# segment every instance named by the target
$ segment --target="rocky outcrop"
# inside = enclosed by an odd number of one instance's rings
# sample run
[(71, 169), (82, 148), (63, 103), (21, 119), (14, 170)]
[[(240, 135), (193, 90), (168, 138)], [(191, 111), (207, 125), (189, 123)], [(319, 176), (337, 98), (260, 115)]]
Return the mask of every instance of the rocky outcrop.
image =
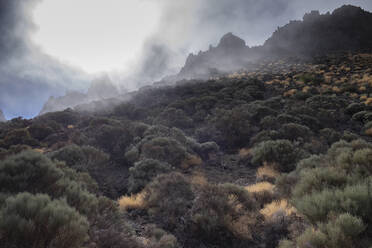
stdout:
[(201, 52), (198, 55), (190, 54), (184, 66), (180, 72), (177, 78), (205, 78), (222, 72), (228, 72), (244, 68), (250, 63), (265, 58), (277, 58), (292, 57), (309, 58), (319, 55), (340, 51), (372, 51), (372, 13), (366, 11), (358, 7), (349, 5), (345, 5), (337, 9), (332, 13), (320, 14), (319, 11), (313, 11), (304, 15), (303, 20), (296, 21), (292, 21), (286, 25), (277, 29), (269, 39), (261, 46), (249, 48), (242, 39), (230, 33), (227, 34), (222, 37), (217, 47), (210, 47), (209, 51)]
[(0, 122), (5, 122), (6, 120), (6, 119), (1, 109), (0, 110)]

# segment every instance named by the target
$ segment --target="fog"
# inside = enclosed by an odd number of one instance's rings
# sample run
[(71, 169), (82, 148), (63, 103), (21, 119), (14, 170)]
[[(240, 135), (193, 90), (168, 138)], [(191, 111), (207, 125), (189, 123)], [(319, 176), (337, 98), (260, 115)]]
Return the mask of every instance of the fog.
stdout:
[[(193, 0), (184, 1), (164, 0), (141, 0), (152, 2), (157, 5), (156, 11), (160, 11), (158, 22), (144, 40), (138, 40), (138, 44), (143, 44), (141, 50), (131, 63), (123, 64), (123, 70), (108, 71), (112, 79), (123, 88), (134, 89), (152, 82), (170, 74), (178, 73), (189, 53), (196, 53), (200, 50), (207, 50), (210, 44), (216, 45), (222, 35), (228, 32), (232, 32), (245, 40), (248, 46), (260, 45), (268, 38), (277, 27), (285, 24), (291, 20), (301, 19), (305, 12), (318, 9), (322, 13), (333, 10), (344, 4), (353, 4), (372, 11), (372, 0), (357, 0), (353, 1), (337, 0), (326, 1), (316, 0), (311, 1), (301, 0)], [(66, 90), (75, 90), (86, 91), (89, 86), (93, 76), (85, 73), (80, 69), (78, 64), (68, 64), (69, 58), (53, 56), (45, 53), (43, 48), (31, 39), (38, 27), (35, 25), (32, 14), (37, 4), (41, 4), (49, 0), (0, 0), (0, 51), (2, 55), (0, 59), (0, 107), (8, 119), (17, 116), (31, 117), (37, 115), (46, 99), (51, 95), (56, 96), (63, 95)], [(130, 4), (129, 0), (120, 4)], [(118, 56), (126, 56), (118, 51)], [(97, 57), (102, 56), (98, 49)], [(146, 18), (145, 14), (137, 18)], [(117, 28), (122, 27), (119, 22)], [(97, 31), (97, 36), (102, 35)], [(138, 20), (134, 19), (133, 24)]]

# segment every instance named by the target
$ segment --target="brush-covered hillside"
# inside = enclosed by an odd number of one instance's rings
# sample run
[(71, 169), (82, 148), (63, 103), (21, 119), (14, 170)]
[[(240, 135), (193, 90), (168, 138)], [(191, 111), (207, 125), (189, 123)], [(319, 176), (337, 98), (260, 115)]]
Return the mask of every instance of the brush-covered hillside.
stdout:
[(216, 74), (208, 80), (182, 80), (167, 86), (153, 85), (131, 93), (128, 101), (111, 100), (98, 101), (57, 112), (50, 112), (32, 119), (17, 118), (0, 124), (0, 247), (19, 248), (33, 247), (140, 248), (237, 248), (250, 247), (309, 248), (370, 248), (372, 244), (372, 53), (339, 51), (305, 60), (298, 58), (263, 59), (233, 73)]

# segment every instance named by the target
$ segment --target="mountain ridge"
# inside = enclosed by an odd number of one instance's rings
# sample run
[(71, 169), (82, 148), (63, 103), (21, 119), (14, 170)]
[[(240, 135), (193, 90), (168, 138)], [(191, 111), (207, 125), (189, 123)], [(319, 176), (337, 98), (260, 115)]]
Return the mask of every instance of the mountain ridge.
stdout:
[(190, 54), (186, 60), (185, 64), (178, 75), (178, 78), (206, 78), (218, 72), (226, 72), (243, 68), (249, 65), (249, 63), (262, 59), (275, 58), (275, 59), (289, 57), (311, 58), (315, 56), (340, 51), (372, 51), (372, 13), (366, 11), (359, 7), (351, 5), (344, 5), (331, 13), (321, 14), (317, 11), (312, 11), (304, 15), (303, 20), (291, 21), (282, 27), (279, 27), (261, 46), (253, 47), (246, 46), (244, 40), (230, 33), (226, 34), (221, 38), (220, 43), (217, 47), (210, 46), (210, 49), (204, 52), (200, 52), (196, 55)]

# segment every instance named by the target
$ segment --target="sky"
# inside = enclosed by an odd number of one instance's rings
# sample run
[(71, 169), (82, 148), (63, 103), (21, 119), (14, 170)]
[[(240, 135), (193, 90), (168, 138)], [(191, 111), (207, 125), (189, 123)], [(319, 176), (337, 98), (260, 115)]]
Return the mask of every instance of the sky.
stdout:
[(30, 118), (38, 114), (42, 106), (49, 96), (61, 96), (68, 90), (86, 91), (91, 81), (103, 73), (108, 73), (115, 82), (125, 88), (132, 89), (145, 85), (166, 75), (177, 73), (180, 69), (189, 53), (207, 49), (210, 44), (215, 45), (225, 33), (232, 32), (244, 39), (249, 46), (262, 44), (278, 26), (282, 26), (292, 20), (300, 20), (306, 11), (319, 10), (322, 14), (348, 3), (359, 6), (372, 12), (372, 0), (366, 0), (225, 0), (189, 0), (185, 1), (163, 0), (0, 0), (0, 54), (0, 107), (8, 119), (19, 116)]

